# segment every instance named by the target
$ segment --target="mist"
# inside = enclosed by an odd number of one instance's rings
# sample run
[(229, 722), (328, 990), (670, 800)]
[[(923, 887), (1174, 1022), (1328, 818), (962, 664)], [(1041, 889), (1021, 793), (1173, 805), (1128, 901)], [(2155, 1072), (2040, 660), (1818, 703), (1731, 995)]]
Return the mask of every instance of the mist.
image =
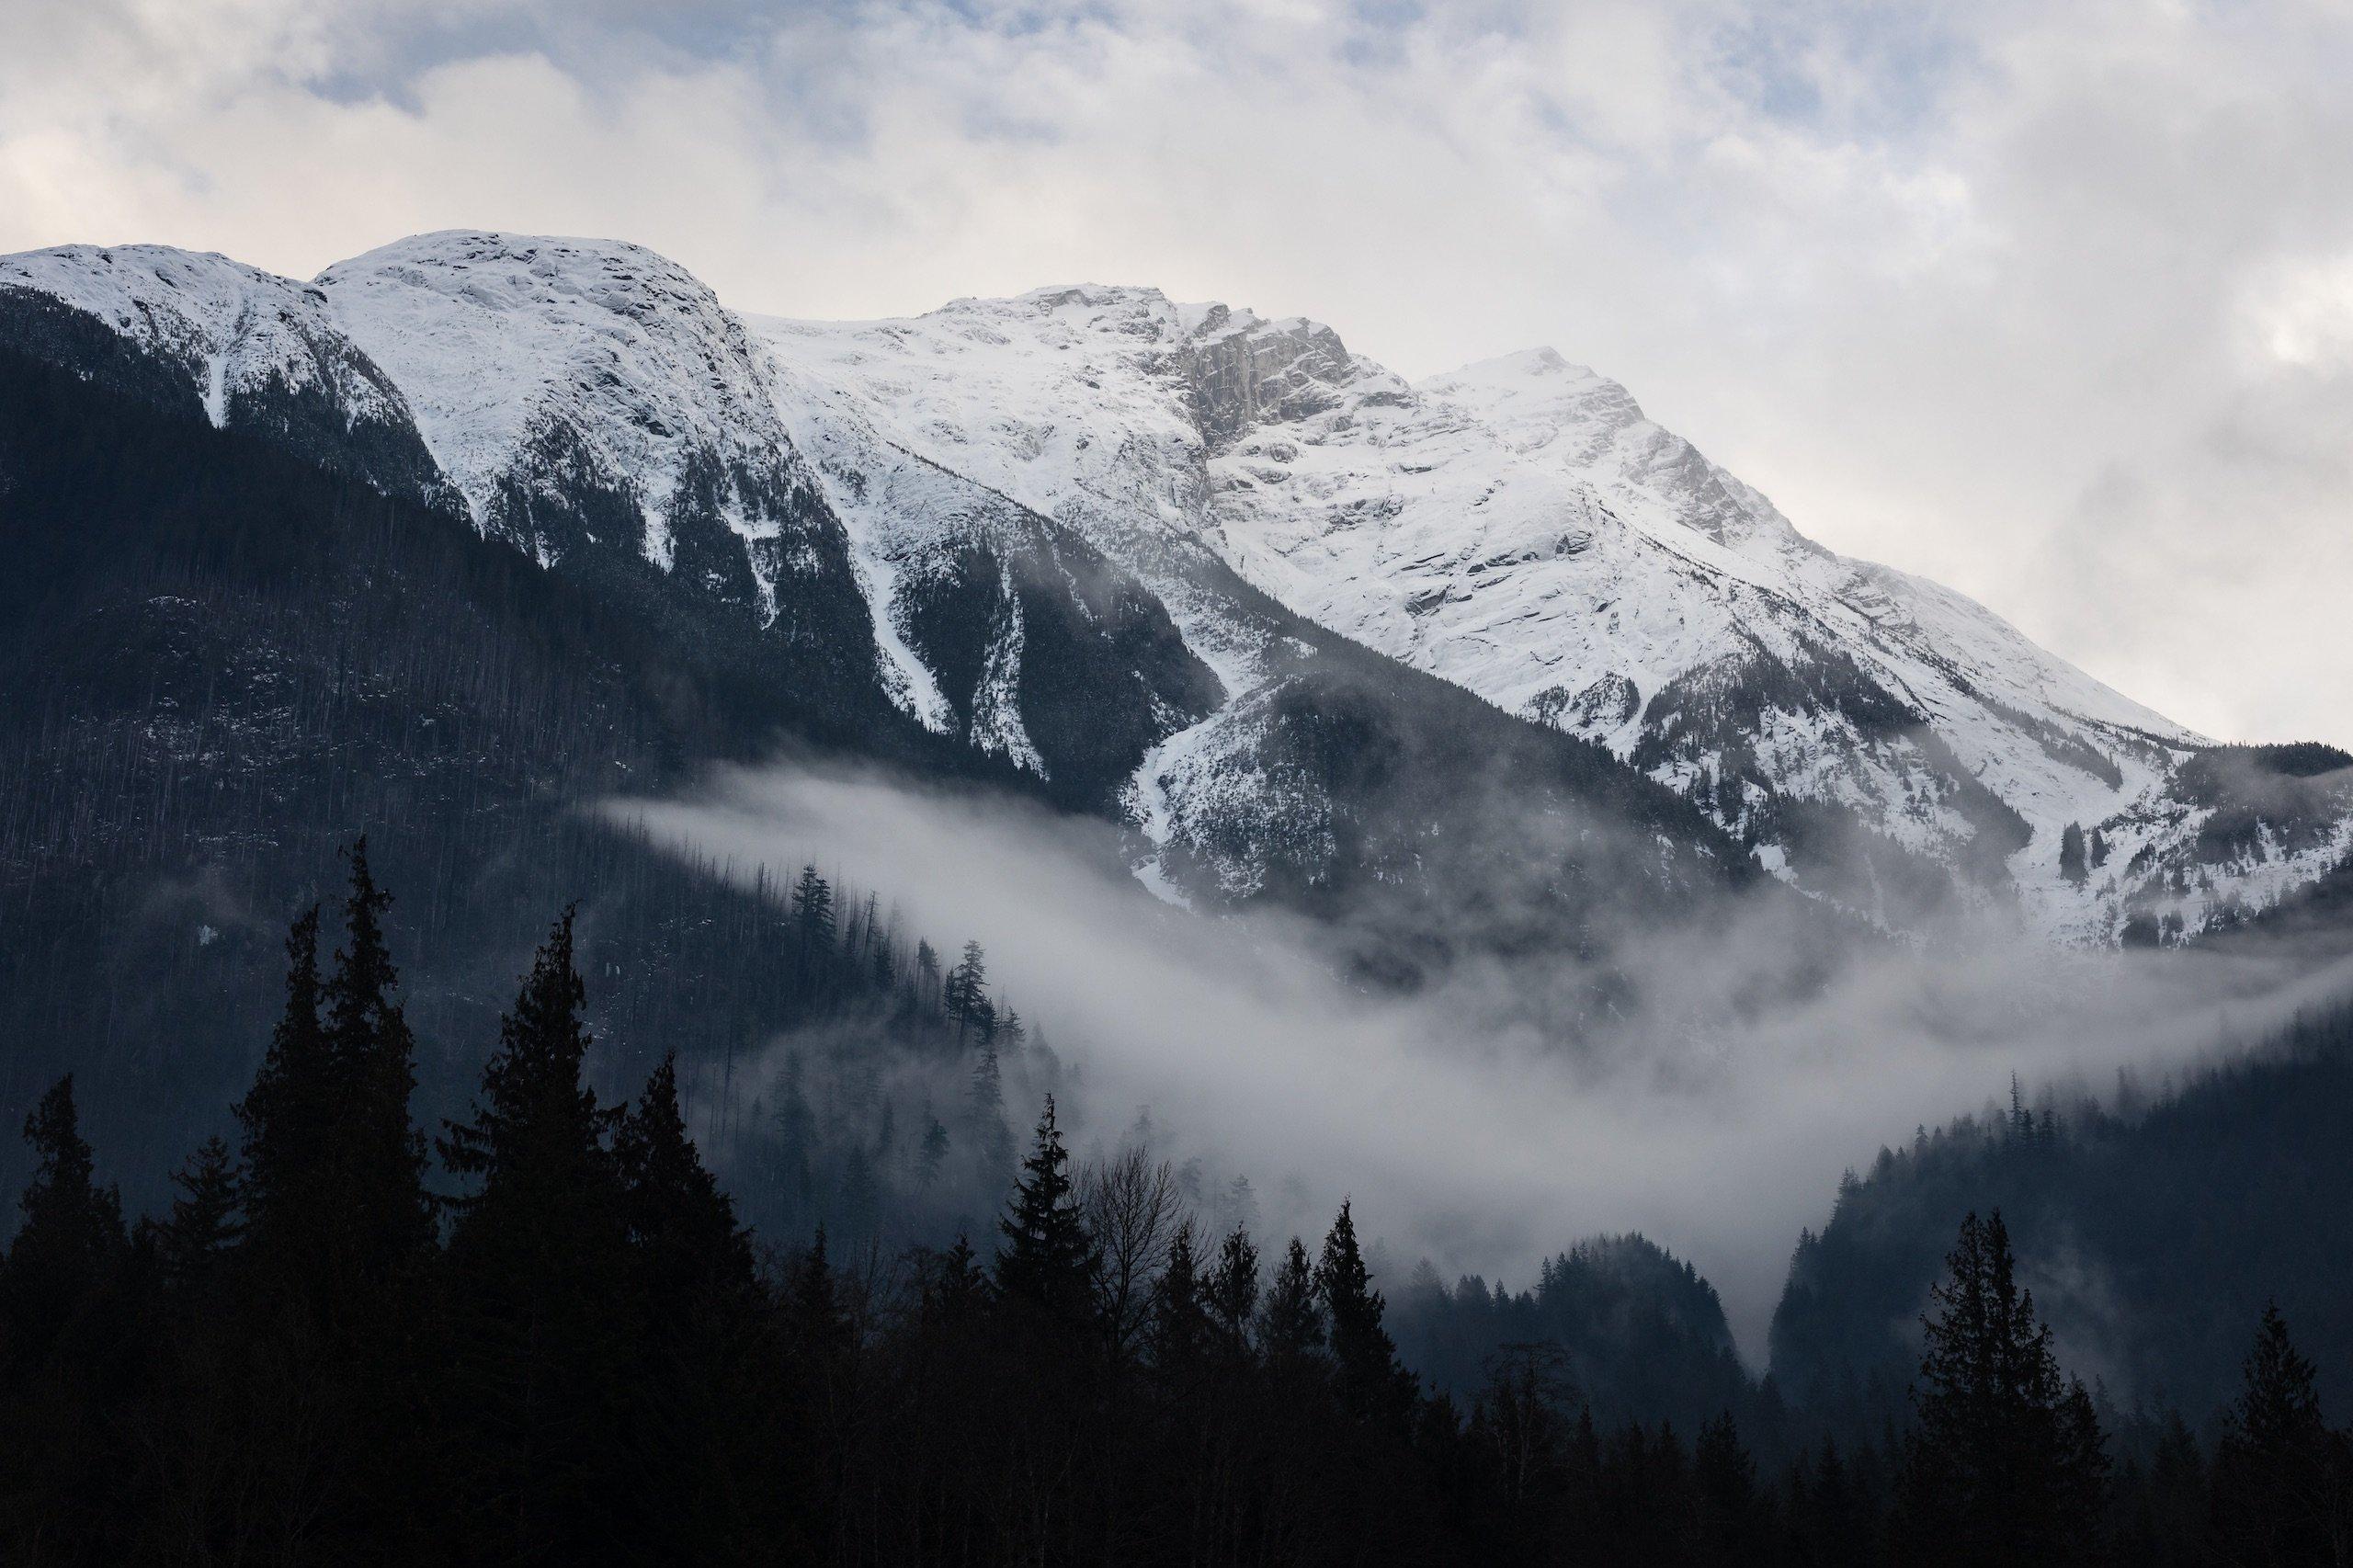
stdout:
[[(994, 992), (1046, 1028), (1077, 1087), (1081, 1150), (1147, 1112), (1162, 1151), (1249, 1176), (1269, 1234), (1318, 1236), (1344, 1196), (1381, 1250), (1392, 1290), (1415, 1260), (1524, 1288), (1542, 1258), (1592, 1234), (1636, 1230), (1691, 1262), (1718, 1288), (1745, 1357), (1761, 1366), (1768, 1326), (1800, 1228), (1824, 1222), (1842, 1171), (1867, 1165), (1881, 1147), (2006, 1095), (2013, 1073), (2029, 1085), (2100, 1092), (2129, 1067), (2144, 1086), (2199, 1061), (2253, 1043), (2295, 1010), (2343, 990), (2348, 964), (2273, 944), (2161, 952), (2054, 951), (1988, 916), (1931, 951), (1859, 937), (1828, 984), (1798, 1002), (1755, 1005), (1790, 960), (1785, 902), (1761, 896), (1723, 913), (1700, 937), (1663, 937), (1612, 955), (1646, 1005), (1566, 1041), (1525, 1024), (1515, 994), (1562, 983), (1564, 964), (1481, 968), (1413, 998), (1368, 995), (1342, 982), (1315, 930), (1277, 913), (1199, 915), (1154, 899), (1130, 874), (1121, 830), (1000, 796), (917, 786), (868, 770), (792, 764), (722, 772), (686, 799), (610, 801), (600, 811), (738, 880), (785, 881), (804, 863), (904, 909), (910, 931), (948, 950), (971, 937), (986, 948)], [(1039, 1108), (1008, 1097), (1018, 1139)]]

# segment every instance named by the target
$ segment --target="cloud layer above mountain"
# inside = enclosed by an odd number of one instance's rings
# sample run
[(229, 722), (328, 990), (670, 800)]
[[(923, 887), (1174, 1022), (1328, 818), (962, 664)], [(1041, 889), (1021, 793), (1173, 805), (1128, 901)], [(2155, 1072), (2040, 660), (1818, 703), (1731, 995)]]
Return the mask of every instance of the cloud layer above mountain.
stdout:
[(1271, 0), (916, 5), (372, 0), (16, 0), (0, 61), (0, 251), (78, 240), (174, 242), (301, 275), (404, 232), (466, 223), (631, 237), (680, 259), (740, 307), (808, 316), (877, 315), (1079, 277), (1327, 319), (1357, 347), (1413, 375), (1542, 340), (1609, 373), (1826, 543), (1938, 577), (2007, 613), (2040, 642), (2182, 721), (2231, 737), (2353, 739), (2353, 635), (2336, 606), (2353, 568), (2353, 17), (2326, 0), (1902, 6)]

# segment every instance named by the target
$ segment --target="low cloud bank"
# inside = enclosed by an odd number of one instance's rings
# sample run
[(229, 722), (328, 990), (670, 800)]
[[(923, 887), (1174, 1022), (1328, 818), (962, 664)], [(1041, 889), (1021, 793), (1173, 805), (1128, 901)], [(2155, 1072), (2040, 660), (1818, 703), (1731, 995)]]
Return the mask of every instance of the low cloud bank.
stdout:
[[(2154, 954), (2055, 953), (1989, 929), (1938, 954), (1880, 946), (1857, 953), (1820, 995), (1758, 1013), (1728, 1004), (1786, 958), (1786, 937), (1767, 903), (1717, 924), (1704, 942), (1663, 938), (1630, 959), (1653, 1008), (1569, 1046), (1509, 1024), (1508, 989), (1560, 977), (1491, 971), (1411, 1000), (1364, 997), (1333, 977), (1307, 930), (1274, 914), (1208, 918), (1156, 902), (1127, 874), (1116, 829), (1001, 799), (915, 787), (870, 773), (786, 765), (724, 773), (691, 800), (613, 801), (606, 812), (741, 879), (788, 877), (805, 862), (904, 907), (911, 928), (949, 950), (970, 936), (986, 947), (994, 988), (1047, 1029), (1080, 1077), (1086, 1136), (1110, 1136), (1145, 1108), (1168, 1149), (1249, 1175), (1271, 1233), (1317, 1234), (1344, 1195), (1398, 1269), (1417, 1258), (1524, 1287), (1542, 1257), (1594, 1233), (1638, 1230), (1689, 1259), (1720, 1289), (1745, 1352), (1756, 1359), (1799, 1228), (1824, 1221), (1840, 1174), (1893, 1142), (2006, 1092), (2009, 1077), (2101, 1090), (2129, 1067), (2148, 1085), (2188, 1062), (2254, 1040), (2297, 1008), (2342, 991), (2349, 966), (2277, 948)], [(1035, 1108), (1008, 1107), (1022, 1127)]]

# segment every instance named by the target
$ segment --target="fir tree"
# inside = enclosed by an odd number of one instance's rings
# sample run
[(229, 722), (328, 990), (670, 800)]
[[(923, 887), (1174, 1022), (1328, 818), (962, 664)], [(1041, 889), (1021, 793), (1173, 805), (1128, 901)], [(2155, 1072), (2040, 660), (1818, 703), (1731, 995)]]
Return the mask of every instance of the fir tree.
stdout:
[(93, 1151), (81, 1136), (70, 1073), (46, 1092), (24, 1123), (23, 1133), (35, 1156), (35, 1174), (19, 1199), (23, 1221), (0, 1269), (0, 1318), (10, 1331), (0, 1353), (28, 1358), (45, 1350), (96, 1298), (123, 1261), (129, 1246), (118, 1192), (96, 1186)]
[(2059, 868), (2062, 878), (2073, 885), (2081, 886), (2087, 881), (2086, 843), (2084, 831), (2079, 824), (2071, 822), (2063, 826), (2059, 847)]
[(666, 1052), (614, 1132), (614, 1154), (621, 1186), (635, 1300), (630, 1418), (644, 1434), (638, 1450), (648, 1471), (642, 1488), (653, 1503), (645, 1534), (656, 1553), (715, 1562), (743, 1551), (746, 1533), (756, 1534), (756, 1479), (772, 1470), (773, 1457), (759, 1441), (777, 1391), (762, 1372), (767, 1301), (758, 1284), (749, 1237), (687, 1133), (677, 1092), (675, 1054)]
[(1415, 1395), (1414, 1381), (1398, 1361), (1394, 1345), (1383, 1325), (1384, 1300), (1370, 1289), (1370, 1278), (1358, 1247), (1349, 1202), (1344, 1202), (1325, 1240), (1315, 1272), (1315, 1286), (1326, 1313), (1337, 1385), (1344, 1403), (1360, 1417), (1380, 1421), (1402, 1421), (1410, 1412)]
[(2006, 1230), (1998, 1212), (1982, 1223), (1973, 1212), (1965, 1218), (1944, 1279), (1932, 1291), (1938, 1312), (1923, 1320), (1927, 1345), (1914, 1396), (1917, 1423), (1906, 1457), (1904, 1503), (1911, 1546), (1922, 1562), (2060, 1563), (2080, 1560), (2086, 1521), (2099, 1509), (2097, 1421), (2063, 1380), (2051, 1349), (2051, 1332), (2036, 1319), (2031, 1295), (2018, 1288)]
[(336, 1221), (333, 1210), (339, 1186), (335, 1130), (346, 1087), (320, 1017), (322, 987), (317, 960), (319, 910), (314, 904), (292, 923), (287, 940), (286, 1003), (261, 1067), (248, 1094), (234, 1108), (243, 1134), (244, 1206), (256, 1245), (279, 1256), (293, 1268), (310, 1267), (324, 1257)]
[(959, 962), (949, 973), (943, 984), (942, 998), (949, 1017), (956, 1026), (956, 1042), (961, 1048), (969, 1032), (977, 1033), (984, 1044), (994, 1033), (995, 1009), (987, 995), (985, 957), (978, 940), (967, 940)]
[(327, 1122), (334, 1142), (329, 1153), (337, 1178), (328, 1191), (341, 1211), (332, 1218), (345, 1248), (345, 1305), (365, 1304), (382, 1284), (414, 1267), (434, 1240), (434, 1213), (424, 1185), (426, 1141), (411, 1121), (410, 1104), (415, 1086), (413, 1038), (394, 993), (398, 978), (381, 925), (392, 899), (373, 881), (363, 835), (349, 850), (350, 885), (345, 903), (346, 937), (324, 992), (326, 1041), (338, 1100)]
[(675, 1051), (665, 1053), (634, 1107), (621, 1118), (613, 1142), (623, 1194), (628, 1228), (654, 1321), (674, 1324), (715, 1314), (731, 1314), (747, 1308), (756, 1290), (755, 1267), (749, 1238), (738, 1221), (732, 1199), (719, 1186), (687, 1133), (678, 1099)]
[(1293, 1237), (1267, 1292), (1261, 1316), (1260, 1343), (1268, 1360), (1279, 1366), (1297, 1366), (1318, 1355), (1324, 1348), (1325, 1326), (1318, 1301), (1314, 1272), (1302, 1239)]
[(1238, 1226), (1225, 1237), (1207, 1285), (1207, 1306), (1224, 1350), (1235, 1358), (1246, 1354), (1260, 1296), (1259, 1256), (1246, 1230)]
[(627, 1213), (619, 1166), (605, 1143), (619, 1116), (580, 1080), (589, 1038), (582, 1017), (585, 992), (574, 962), (574, 914), (558, 918), (502, 1023), (499, 1048), (487, 1063), (472, 1120), (449, 1124), (440, 1150), (450, 1169), (479, 1183), (474, 1193), (451, 1200), (457, 1215), (449, 1255), (458, 1319), (461, 1404), (454, 1414), (468, 1472), (460, 1488), (487, 1528), (508, 1535), (517, 1551), (564, 1555), (594, 1551), (612, 1540), (617, 1472), (631, 1460), (622, 1437), (630, 1310)]
[(936, 1277), (930, 1282), (925, 1296), (926, 1316), (933, 1322), (957, 1327), (975, 1320), (987, 1301), (990, 1285), (967, 1238), (960, 1234), (956, 1241), (941, 1257)]
[(804, 865), (790, 895), (790, 908), (804, 972), (833, 951), (837, 928), (833, 889), (813, 865)]
[(938, 1183), (950, 1146), (949, 1137), (946, 1127), (926, 1109), (926, 1127), (919, 1146), (915, 1169), (915, 1188), (920, 1193), (929, 1193)]
[(2213, 1467), (2212, 1527), (2216, 1553), (2225, 1562), (2272, 1568), (2332, 1562), (2332, 1525), (2341, 1520), (2351, 1499), (2341, 1494), (2347, 1477), (2333, 1473), (2334, 1444), (2322, 1416), (2313, 1366), (2296, 1350), (2277, 1304), (2267, 1307), (2245, 1369), (2242, 1390), (2228, 1414)]
[(1045, 1321), (1068, 1326), (1084, 1323), (1090, 1308), (1095, 1250), (1076, 1201), (1051, 1096), (1047, 1097), (1031, 1153), (1025, 1159), (1006, 1217), (999, 1222), (1003, 1239), (995, 1267), (995, 1285), (1000, 1297)]
[(1167, 1263), (1154, 1288), (1151, 1301), (1151, 1343), (1154, 1365), (1165, 1376), (1183, 1381), (1196, 1374), (1211, 1342), (1212, 1327), (1193, 1242), (1193, 1227), (1188, 1221), (1178, 1227), (1170, 1246)]
[(938, 1002), (942, 1002), (939, 961), (937, 952), (926, 939), (918, 938), (914, 961), (914, 983), (916, 1006), (927, 1010)]
[(239, 1171), (226, 1142), (216, 1135), (207, 1140), (172, 1180), (177, 1189), (165, 1221), (156, 1227), (157, 1248), (167, 1275), (183, 1284), (205, 1276), (237, 1244), (245, 1228), (239, 1211), (242, 1200)]

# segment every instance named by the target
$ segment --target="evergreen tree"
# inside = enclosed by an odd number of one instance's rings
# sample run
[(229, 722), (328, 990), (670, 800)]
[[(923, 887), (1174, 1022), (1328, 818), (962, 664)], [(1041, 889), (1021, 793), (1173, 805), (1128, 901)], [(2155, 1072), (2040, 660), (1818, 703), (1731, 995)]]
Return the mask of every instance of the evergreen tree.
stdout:
[(1170, 1246), (1167, 1262), (1153, 1290), (1151, 1304), (1151, 1343), (1154, 1365), (1165, 1376), (1183, 1380), (1195, 1376), (1210, 1345), (1212, 1327), (1193, 1242), (1193, 1227), (1188, 1221), (1178, 1227)]
[(324, 1258), (336, 1225), (334, 1205), (340, 1194), (335, 1129), (347, 1089), (320, 1017), (322, 984), (318, 968), (319, 910), (315, 904), (292, 923), (287, 940), (286, 1002), (265, 1058), (248, 1095), (233, 1108), (242, 1129), (244, 1207), (256, 1246), (273, 1253), (291, 1269), (312, 1269)]
[(938, 1183), (950, 1146), (949, 1136), (946, 1128), (926, 1109), (926, 1127), (920, 1144), (916, 1160), (915, 1185), (918, 1193), (929, 1193)]
[(797, 1050), (786, 1052), (777, 1108), (771, 1120), (777, 1141), (775, 1185), (782, 1191), (796, 1220), (807, 1214), (813, 1196), (818, 1118), (805, 1092), (802, 1059)]
[(1411, 1411), (1415, 1391), (1414, 1381), (1398, 1361), (1395, 1347), (1382, 1323), (1385, 1303), (1381, 1294), (1370, 1290), (1370, 1278), (1358, 1247), (1349, 1203), (1344, 1202), (1326, 1238), (1315, 1273), (1316, 1289), (1326, 1313), (1337, 1385), (1345, 1404), (1358, 1416), (1380, 1421), (1401, 1420)]
[(633, 1107), (621, 1117), (613, 1142), (628, 1236), (636, 1309), (629, 1411), (644, 1434), (639, 1451), (648, 1472), (642, 1490), (653, 1501), (644, 1536), (662, 1552), (705, 1561), (725, 1560), (763, 1537), (763, 1515), (756, 1501), (774, 1464), (760, 1442), (769, 1407), (781, 1396), (763, 1369), (766, 1299), (758, 1283), (749, 1236), (688, 1135), (677, 1093), (675, 1053), (665, 1053)]
[(756, 1270), (749, 1238), (738, 1221), (733, 1201), (703, 1163), (687, 1132), (677, 1092), (675, 1051), (663, 1056), (637, 1102), (620, 1119), (613, 1142), (630, 1235), (653, 1321), (673, 1326), (714, 1315), (730, 1316), (747, 1309), (756, 1291)]
[(0, 1269), (0, 1318), (8, 1331), (0, 1353), (28, 1360), (45, 1352), (111, 1280), (129, 1251), (119, 1193), (96, 1185), (93, 1151), (81, 1136), (70, 1073), (46, 1092), (24, 1123), (23, 1134), (35, 1154), (35, 1174), (19, 1199), (23, 1221)]
[(967, 940), (959, 961), (947, 975), (941, 995), (949, 1019), (956, 1025), (956, 1041), (960, 1049), (965, 1042), (968, 1031), (977, 1034), (984, 1044), (994, 1033), (995, 1009), (987, 995), (985, 957), (978, 940)]
[(240, 1215), (241, 1196), (239, 1174), (227, 1143), (216, 1134), (200, 1146), (186, 1166), (172, 1177), (178, 1193), (172, 1202), (167, 1221), (156, 1228), (158, 1251), (166, 1273), (182, 1284), (207, 1275), (237, 1244), (245, 1229)]
[(813, 865), (804, 865), (790, 896), (797, 942), (804, 971), (833, 952), (836, 932), (836, 919), (833, 889)]
[(1051, 1096), (1047, 1096), (1031, 1153), (1025, 1159), (1006, 1217), (999, 1222), (1003, 1238), (995, 1267), (995, 1286), (1001, 1298), (1045, 1321), (1068, 1326), (1084, 1323), (1090, 1309), (1095, 1250), (1076, 1201)]
[(1259, 1255), (1246, 1230), (1237, 1226), (1224, 1240), (1207, 1285), (1207, 1306), (1224, 1350), (1235, 1358), (1246, 1354), (1260, 1296)]
[(2087, 881), (2086, 843), (2084, 831), (2079, 824), (2071, 822), (2063, 826), (2059, 847), (2059, 869), (2063, 879), (2073, 885), (2081, 886)]
[(1325, 1325), (1318, 1299), (1314, 1274), (1302, 1241), (1293, 1236), (1267, 1293), (1260, 1325), (1260, 1344), (1269, 1361), (1281, 1366), (1296, 1366), (1321, 1353), (1325, 1344)]
[(1756, 1488), (1755, 1463), (1745, 1449), (1728, 1412), (1702, 1425), (1694, 1452), (1693, 1473), (1701, 1506), (1702, 1561), (1728, 1565), (1744, 1562), (1754, 1551), (1754, 1542), (1761, 1537), (1762, 1502)]
[(974, 1321), (988, 1300), (989, 1282), (968, 1239), (961, 1234), (948, 1251), (942, 1255), (936, 1278), (929, 1284), (925, 1301), (926, 1318), (952, 1327)]
[(628, 1522), (616, 1517), (618, 1472), (632, 1460), (624, 1437), (630, 1278), (626, 1206), (619, 1165), (605, 1143), (620, 1115), (580, 1080), (589, 1040), (582, 1017), (585, 991), (574, 966), (574, 915), (568, 909), (557, 921), (502, 1023), (499, 1048), (487, 1063), (472, 1120), (449, 1124), (439, 1148), (451, 1171), (479, 1183), (473, 1193), (457, 1199), (449, 1256), (458, 1322), (458, 1405), (449, 1417), (462, 1436), (463, 1493), (486, 1529), (506, 1539), (514, 1554), (582, 1554), (608, 1548)]
[[(918, 938), (914, 961), (914, 982), (916, 1006), (927, 1010), (938, 1000), (944, 1003), (938, 953), (926, 939)], [(953, 1017), (953, 1007), (948, 1010)]]
[(2346, 1477), (2333, 1461), (2336, 1445), (2323, 1419), (2312, 1365), (2295, 1349), (2283, 1316), (2273, 1304), (2267, 1308), (2245, 1368), (2243, 1386), (2228, 1415), (2213, 1466), (2212, 1526), (2216, 1551), (2224, 1562), (2270, 1568), (2337, 1562), (2333, 1537), (2347, 1515)]
[(345, 903), (346, 937), (324, 992), (326, 1041), (338, 1101), (329, 1120), (333, 1182), (327, 1192), (339, 1211), (331, 1218), (344, 1255), (338, 1302), (344, 1306), (387, 1305), (375, 1291), (414, 1267), (434, 1241), (434, 1210), (425, 1188), (426, 1142), (411, 1120), (410, 1107), (415, 1085), (414, 1041), (401, 1006), (393, 997), (398, 980), (381, 923), (392, 900), (372, 879), (364, 835), (349, 850), (350, 885)]
[(2097, 1424), (2086, 1399), (2063, 1383), (2051, 1348), (2050, 1330), (2037, 1321), (2030, 1294), (2018, 1289), (2006, 1228), (1997, 1211), (1985, 1222), (1970, 1213), (1933, 1298), (1939, 1312), (1924, 1320), (1926, 1348), (1914, 1396), (1917, 1423), (1906, 1457), (1904, 1496), (1910, 1546), (1922, 1562), (1968, 1563), (2079, 1562), (2085, 1550), (2086, 1524), (2100, 1512)]

